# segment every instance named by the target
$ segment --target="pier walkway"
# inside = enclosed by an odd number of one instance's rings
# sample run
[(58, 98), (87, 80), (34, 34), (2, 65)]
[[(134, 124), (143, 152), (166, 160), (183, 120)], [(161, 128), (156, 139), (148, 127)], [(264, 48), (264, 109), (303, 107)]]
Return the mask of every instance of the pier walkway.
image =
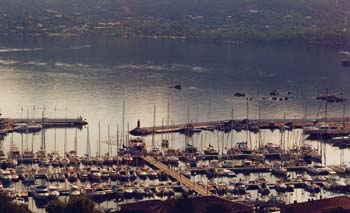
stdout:
[(200, 195), (205, 196), (212, 194), (208, 190), (201, 186), (193, 182), (188, 178), (182, 175), (177, 172), (172, 170), (166, 165), (158, 161), (154, 158), (150, 156), (145, 156), (147, 157), (141, 157), (144, 161), (153, 166), (164, 172), (169, 176), (178, 181), (186, 187), (190, 189), (192, 189)]
[(43, 118), (45, 119), (39, 118), (29, 119), (9, 118), (5, 118), (4, 121), (7, 121), (8, 125), (9, 124), (15, 125), (20, 123), (33, 124), (45, 124), (45, 127), (60, 127), (79, 126), (83, 126), (87, 124), (87, 121), (81, 117), (77, 117), (79, 118)]
[[(256, 128), (263, 129), (278, 129), (287, 126), (291, 128), (302, 128), (306, 126), (315, 126), (316, 124), (324, 121), (324, 118), (314, 119), (306, 118), (308, 119), (300, 119), (296, 118), (292, 119), (288, 118), (284, 119), (276, 118), (277, 119), (270, 118), (272, 119), (263, 119), (255, 120), (257, 119), (247, 120), (248, 119), (240, 120), (230, 120), (232, 119), (217, 121), (211, 121), (188, 123), (185, 124), (169, 125), (150, 127), (141, 127), (139, 126), (129, 132), (135, 136), (140, 136), (147, 135), (155, 133), (163, 133), (178, 132), (182, 131), (187, 128), (192, 129), (210, 130), (217, 129), (226, 130), (251, 128), (252, 126)], [(350, 117), (331, 117), (327, 119), (328, 124), (337, 125), (344, 124), (344, 126), (350, 127)]]

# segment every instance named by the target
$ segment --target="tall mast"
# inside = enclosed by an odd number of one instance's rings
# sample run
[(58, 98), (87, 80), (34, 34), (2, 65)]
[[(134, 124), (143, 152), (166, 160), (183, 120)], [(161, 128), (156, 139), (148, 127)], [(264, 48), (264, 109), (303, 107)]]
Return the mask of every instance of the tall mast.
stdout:
[(74, 150), (76, 154), (78, 153), (77, 146), (77, 128), (75, 132), (74, 145)]
[(101, 153), (100, 150), (101, 152), (100, 147), (101, 137), (100, 122), (98, 124), (98, 156), (99, 158)]
[(111, 156), (112, 152), (111, 154), (111, 145), (110, 142), (111, 144), (110, 131), (110, 126), (108, 123), (108, 156)]
[(156, 120), (155, 122), (156, 118), (156, 106), (154, 106), (154, 110), (153, 121), (153, 125), (152, 140), (152, 148), (156, 147), (155, 146), (155, 126)]
[[(57, 149), (56, 148), (57, 137), (56, 134), (56, 128), (54, 128), (54, 150), (55, 154)], [(56, 117), (56, 106), (55, 108), (55, 119)]]
[(125, 100), (123, 100), (123, 106), (122, 110), (123, 108), (122, 117), (122, 131), (121, 135), (122, 141), (122, 145), (125, 145), (124, 141), (124, 137), (125, 129), (124, 130), (125, 122)]
[(65, 127), (64, 132), (64, 156), (66, 154), (67, 148), (67, 131)]
[(190, 122), (190, 106), (188, 103), (187, 116), (187, 126), (185, 134), (185, 146), (186, 148), (189, 143), (189, 138)]
[[(259, 146), (263, 146), (263, 141), (262, 141), (260, 129), (258, 129), (258, 136)], [(258, 107), (258, 120), (260, 123), (261, 117), (260, 104)]]
[(89, 128), (87, 125), (87, 142), (86, 151), (87, 157), (89, 157), (90, 159), (91, 154), (90, 139), (89, 132)]
[(45, 124), (44, 119), (45, 107), (42, 113), (42, 134), (41, 149), (43, 151), (45, 151), (46, 147), (45, 140)]
[(128, 143), (129, 139), (129, 132), (130, 126), (129, 125), (129, 121), (127, 122), (127, 126), (126, 139), (126, 143)]
[(117, 144), (116, 148), (117, 146), (116, 151), (116, 156), (118, 156), (119, 144), (119, 124), (117, 124)]
[[(169, 101), (167, 104), (167, 125), (168, 127), (170, 123), (169, 122), (169, 110), (170, 106), (169, 105)], [(167, 131), (167, 135), (166, 138), (169, 142), (169, 134)]]
[(190, 122), (190, 106), (188, 103), (187, 117), (187, 123), (189, 126)]
[(249, 145), (251, 150), (252, 148), (251, 140), (248, 139), (249, 129), (249, 100), (247, 97), (246, 101), (247, 99), (246, 104), (246, 117), (247, 121), (246, 130), (246, 140), (247, 144), (249, 140)]
[[(326, 100), (325, 102), (325, 112), (324, 121), (326, 129), (327, 129), (327, 116), (328, 104)], [(326, 88), (326, 98), (328, 95), (328, 88)]]
[[(65, 156), (67, 149), (67, 131), (65, 127), (64, 131), (65, 129), (64, 134), (64, 156)], [(66, 105), (65, 112), (65, 119), (67, 123), (67, 107)]]
[(163, 133), (164, 123), (164, 119), (162, 116), (162, 126), (161, 139), (162, 143), (164, 139), (163, 137)]
[(231, 122), (231, 148), (233, 148), (233, 136), (234, 122), (234, 110), (232, 107), (231, 113), (231, 117), (232, 121)]

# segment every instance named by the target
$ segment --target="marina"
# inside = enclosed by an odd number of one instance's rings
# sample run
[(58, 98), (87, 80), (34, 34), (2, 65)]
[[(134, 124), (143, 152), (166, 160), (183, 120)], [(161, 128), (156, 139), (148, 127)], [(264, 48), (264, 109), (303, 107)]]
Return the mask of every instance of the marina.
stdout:
[[(215, 44), (197, 41), (108, 39), (84, 40), (80, 38), (59, 40), (53, 38), (49, 40), (22, 40), (7, 45), (27, 47), (28, 51), (1, 52), (0, 57), (1, 80), (0, 89), (1, 104), (0, 137), (0, 190), (10, 196), (14, 202), (24, 203), (34, 212), (45, 212), (45, 206), (57, 198), (62, 201), (68, 201), (70, 197), (83, 195), (89, 197), (101, 211), (118, 211), (129, 205), (142, 206), (142, 202), (170, 202), (188, 198), (206, 201), (219, 199), (232, 204), (250, 209), (279, 210), (280, 206), (347, 195), (350, 189), (350, 164), (348, 139), (350, 128), (348, 101), (350, 88), (348, 83), (349, 73), (336, 65), (339, 61), (334, 50), (302, 47), (258, 46)], [(90, 47), (79, 49), (72, 47), (88, 42)], [(337, 94), (325, 96), (325, 88), (330, 88), (328, 94)]]
[[(46, 130), (49, 126), (39, 130), (41, 136), (40, 149), (36, 152), (28, 146), (29, 142), (27, 138), (20, 150), (13, 141), (13, 134), (23, 134), (15, 131), (9, 132), (6, 137), (10, 137), (11, 146), (7, 155), (2, 144), (0, 167), (1, 190), (15, 200), (34, 200), (36, 208), (43, 208), (51, 199), (73, 196), (86, 195), (96, 202), (104, 205), (114, 203), (116, 210), (126, 204), (143, 200), (172, 199), (184, 196), (217, 196), (235, 203), (239, 203), (249, 208), (279, 208), (280, 204), (295, 202), (285, 198), (297, 193), (307, 193), (311, 196), (328, 196), (347, 193), (350, 188), (350, 164), (328, 165), (324, 163), (324, 148), (317, 149), (304, 141), (309, 135), (306, 129), (321, 126), (319, 121), (275, 119), (274, 126), (281, 126), (275, 134), (279, 134), (280, 139), (279, 144), (266, 142), (257, 136), (267, 132), (273, 133), (276, 128), (264, 128), (263, 123), (272, 123), (265, 120), (261, 123), (254, 121), (240, 121), (204, 122), (194, 125), (202, 131), (184, 135), (177, 131), (168, 131), (173, 127), (160, 129), (159, 138), (155, 137), (156, 130), (152, 132), (152, 144), (146, 144), (146, 137), (119, 136), (117, 131), (116, 144), (112, 144), (109, 124), (107, 139), (108, 151), (103, 155), (100, 150), (102, 143), (100, 133), (97, 142), (98, 151), (95, 156), (91, 152), (91, 144), (88, 125), (86, 129), (86, 153), (80, 156), (77, 151), (77, 130), (88, 124), (85, 120), (61, 119), (46, 119), (47, 123), (56, 124), (51, 128), (63, 128), (65, 135), (67, 127), (76, 129), (72, 151), (68, 151), (66, 135), (64, 141), (64, 152), (62, 156), (56, 151), (46, 152)], [(217, 135), (216, 140), (211, 141), (206, 148), (203, 141), (195, 143), (190, 138), (201, 136), (208, 133)], [(244, 125), (251, 126), (255, 124), (258, 129), (243, 128), (237, 131), (232, 125), (223, 129), (227, 123)], [(327, 121), (333, 126), (347, 125), (343, 118), (332, 118)], [(241, 132), (246, 135), (247, 142), (233, 142), (233, 133), (237, 134)], [(175, 134), (185, 138), (185, 146), (181, 148), (174, 141)], [(279, 201), (272, 205), (271, 196), (280, 196)], [(250, 133), (257, 137), (257, 143), (252, 143), (254, 139), (249, 139)], [(31, 122), (27, 120), (12, 120), (13, 123)], [(231, 147), (224, 149), (224, 143), (231, 143)], [(26, 138), (31, 134), (38, 134), (26, 132)], [(285, 128), (290, 124), (294, 128)], [(102, 131), (99, 123), (99, 133)], [(69, 123), (78, 125), (65, 125)], [(288, 134), (294, 135), (292, 139)], [(161, 138), (161, 142), (155, 142)]]

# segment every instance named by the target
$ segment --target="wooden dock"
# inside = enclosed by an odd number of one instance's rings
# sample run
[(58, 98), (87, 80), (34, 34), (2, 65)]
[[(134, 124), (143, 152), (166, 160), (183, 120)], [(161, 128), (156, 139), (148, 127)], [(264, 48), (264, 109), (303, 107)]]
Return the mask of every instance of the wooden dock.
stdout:
[(178, 181), (186, 187), (190, 189), (192, 189), (197, 193), (202, 196), (210, 195), (211, 193), (210, 191), (199, 185), (193, 182), (188, 178), (171, 169), (166, 165), (158, 161), (154, 158), (150, 156), (145, 156), (147, 157), (141, 157), (146, 163), (153, 167), (155, 167), (160, 170), (164, 172), (169, 176), (174, 179)]
[[(218, 130), (230, 131), (232, 129), (238, 130), (245, 129), (281, 129), (286, 127), (293, 128), (302, 128), (306, 126), (314, 126), (318, 123), (325, 121), (323, 118), (317, 119), (283, 119), (277, 118), (275, 119), (271, 119), (249, 120), (246, 119), (242, 120), (225, 120), (215, 121), (199, 122), (173, 125), (169, 125), (150, 127), (140, 127), (139, 125), (134, 129), (130, 131), (130, 134), (137, 136), (142, 136), (151, 134), (155, 133), (156, 134), (162, 133), (179, 132), (188, 129), (211, 130), (217, 129)], [(337, 125), (344, 124), (344, 126), (350, 127), (350, 117), (332, 117), (327, 119), (327, 123), (331, 125)]]

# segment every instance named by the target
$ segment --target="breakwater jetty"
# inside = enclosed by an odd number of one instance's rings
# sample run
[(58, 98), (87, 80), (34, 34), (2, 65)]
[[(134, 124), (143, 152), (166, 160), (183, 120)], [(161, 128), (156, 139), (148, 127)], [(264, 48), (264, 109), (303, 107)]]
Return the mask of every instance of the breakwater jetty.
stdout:
[[(285, 119), (277, 118), (275, 119), (267, 119), (251, 120), (247, 119), (239, 120), (234, 120), (230, 119), (217, 121), (211, 121), (201, 122), (187, 123), (172, 125), (166, 125), (150, 127), (141, 127), (139, 121), (136, 128), (130, 131), (130, 134), (137, 136), (143, 136), (155, 133), (156, 134), (161, 133), (180, 132), (189, 134), (203, 130), (207, 130), (211, 131), (215, 130), (226, 131), (230, 131), (233, 129), (237, 131), (244, 130), (249, 130), (253, 132), (257, 131), (260, 129), (289, 129), (309, 127), (320, 125), (322, 123), (326, 120), (323, 118), (317, 119), (303, 118), (299, 118)], [(327, 119), (327, 125), (338, 126), (342, 125), (344, 129), (348, 129), (350, 134), (350, 117), (331, 117)]]

